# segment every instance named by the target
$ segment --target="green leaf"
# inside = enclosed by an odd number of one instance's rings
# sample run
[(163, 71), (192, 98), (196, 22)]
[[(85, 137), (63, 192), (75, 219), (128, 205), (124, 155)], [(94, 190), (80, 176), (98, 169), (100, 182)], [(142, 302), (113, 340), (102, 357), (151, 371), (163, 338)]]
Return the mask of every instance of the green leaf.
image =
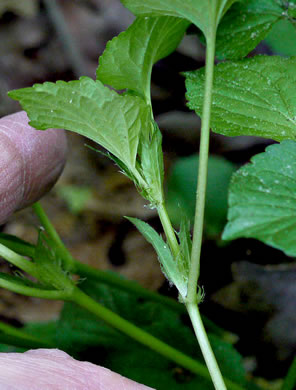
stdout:
[(281, 143), (269, 146), (264, 153), (259, 154), (252, 158), (250, 163), (238, 170), (233, 176), (230, 187), (228, 222), (224, 231), (222, 239), (231, 240), (240, 237), (249, 237), (256, 238), (267, 244), (284, 251), (288, 256), (296, 256), (296, 243), (295, 239), (296, 229), (296, 143), (293, 141), (285, 141)]
[(239, 59), (244, 57), (258, 45), (267, 35), (273, 26), (280, 20), (290, 20), (293, 24), (294, 22), (291, 18), (291, 12), (295, 11), (295, 1), (290, 2), (273, 0), (245, 0), (236, 3), (223, 18), (218, 28), (217, 34), (216, 51), (217, 56), (221, 59)]
[(40, 338), (44, 341), (51, 344), (56, 345), (56, 338), (57, 326), (58, 322), (56, 321), (50, 321), (46, 322), (32, 322), (26, 323), (22, 330), (27, 333), (26, 334), (34, 336), (34, 335), (38, 335), (38, 338)]
[(157, 232), (148, 224), (136, 218), (126, 217), (129, 221), (133, 223), (140, 232), (152, 246), (153, 246), (157, 253), (159, 258), (159, 261), (166, 276), (171, 283), (175, 285), (183, 298), (185, 298), (187, 294), (187, 276), (189, 275), (180, 274), (177, 263), (176, 259), (174, 259), (168, 246)]
[[(185, 157), (178, 159), (172, 168), (168, 177), (167, 188), (166, 202), (169, 215), (175, 226), (181, 225), (184, 215), (192, 224), (194, 219), (197, 180), (198, 162), (198, 156), (194, 155), (193, 156)], [(220, 234), (226, 222), (227, 212), (227, 201), (228, 187), (231, 176), (236, 169), (235, 165), (220, 157), (216, 156), (209, 156), (209, 164), (205, 211), (205, 231), (207, 235), (214, 236)]]
[(212, 30), (216, 28), (223, 15), (236, 0), (214, 0), (210, 1), (206, 0), (159, 0), (145, 0), (145, 3), (141, 0), (121, 0), (122, 4), (137, 16), (157, 16), (164, 15), (177, 17), (186, 19), (195, 24), (198, 28), (202, 30), (205, 36), (208, 37)]
[(284, 4), (285, 10), (285, 14), (288, 14), (288, 18), (289, 17), (291, 22), (295, 23), (296, 13), (296, 0), (290, 0), (289, 2), (285, 1)]
[(150, 115), (150, 109), (141, 98), (134, 96), (122, 96), (106, 87), (99, 81), (95, 81), (85, 76), (76, 81), (51, 83), (37, 84), (30, 88), (26, 88), (9, 92), (9, 96), (20, 101), (22, 107), (26, 110), (31, 121), (30, 125), (38, 129), (61, 128), (76, 132), (98, 143), (123, 162), (132, 172), (135, 168), (136, 158), (140, 134), (141, 130), (151, 126)]
[(99, 66), (97, 70), (97, 77), (100, 81), (117, 89), (129, 89), (144, 97), (150, 103), (150, 82), (152, 67), (154, 63), (167, 56), (174, 51), (180, 42), (189, 24), (189, 22), (179, 18), (162, 16), (164, 17), (138, 17), (129, 28), (107, 43), (106, 49), (99, 59)]
[[(289, 59), (274, 56), (258, 56), (253, 58), (245, 59), (241, 61), (226, 63), (222, 63), (215, 67), (215, 71), (212, 106), (211, 125), (212, 130), (218, 133), (229, 136), (250, 135), (273, 139), (277, 141), (296, 138), (296, 61), (296, 56)], [(186, 72), (186, 81), (188, 105), (201, 116), (204, 90), (204, 69), (192, 72)]]
[(292, 56), (296, 55), (296, 44), (295, 46), (296, 38), (296, 32), (295, 28), (292, 23), (286, 20), (282, 20), (275, 24), (270, 32), (265, 39), (265, 41), (271, 48), (274, 53), (279, 54), (286, 56)]

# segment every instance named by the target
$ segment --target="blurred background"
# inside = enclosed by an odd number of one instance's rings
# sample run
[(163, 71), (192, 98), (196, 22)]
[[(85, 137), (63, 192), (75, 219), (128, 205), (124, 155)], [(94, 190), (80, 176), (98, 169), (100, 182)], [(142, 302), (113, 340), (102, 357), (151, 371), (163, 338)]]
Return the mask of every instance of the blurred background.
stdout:
[[(285, 374), (296, 348), (296, 269), (293, 259), (287, 257), (281, 252), (266, 246), (258, 241), (242, 239), (229, 243), (222, 242), (220, 236), (226, 221), (227, 207), (227, 189), (231, 175), (239, 166), (248, 162), (251, 156), (264, 150), (270, 141), (254, 137), (240, 137), (228, 138), (212, 133), (210, 167), (206, 213), (205, 238), (202, 253), (200, 282), (206, 293), (205, 300), (201, 307), (202, 312), (219, 325), (237, 335), (236, 347), (243, 354), (248, 371), (271, 382)], [(132, 184), (108, 159), (86, 147), (93, 144), (80, 136), (68, 133), (69, 151), (67, 166), (55, 188), (43, 199), (42, 204), (66, 244), (74, 256), (84, 262), (98, 268), (116, 271), (150, 289), (175, 297), (177, 292), (167, 284), (161, 271), (154, 250), (122, 216), (126, 215), (136, 217), (147, 221), (161, 233), (161, 227), (155, 212), (147, 206)], [(127, 28), (135, 17), (122, 6), (119, 0), (25, 0), (0, 0), (0, 117), (20, 110), (18, 103), (8, 98), (7, 91), (49, 81), (78, 79), (83, 74), (95, 79), (95, 71), (107, 41)], [(166, 176), (168, 210), (177, 229), (182, 212), (193, 218), (198, 147), (200, 126), (200, 119), (186, 107), (184, 79), (180, 72), (196, 69), (204, 65), (205, 50), (193, 29), (190, 28), (177, 51), (155, 65), (152, 76), (152, 100), (155, 118), (162, 130)], [(60, 303), (18, 296), (2, 289), (0, 295), (0, 319), (21, 326), (25, 322), (56, 319), (61, 309)], [(296, 55), (295, 33), (284, 24), (275, 28), (264, 42), (252, 54), (273, 54)], [(0, 230), (33, 242), (36, 238), (36, 221), (29, 209), (18, 213)], [(4, 262), (0, 262), (0, 270), (8, 270)]]

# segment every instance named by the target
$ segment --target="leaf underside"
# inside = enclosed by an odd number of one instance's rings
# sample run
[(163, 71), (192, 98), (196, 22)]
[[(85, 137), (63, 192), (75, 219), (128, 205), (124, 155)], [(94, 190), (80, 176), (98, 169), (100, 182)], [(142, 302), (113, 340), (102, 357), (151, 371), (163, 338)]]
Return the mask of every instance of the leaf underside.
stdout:
[(105, 148), (124, 163), (132, 171), (135, 166), (139, 140), (139, 133), (150, 125), (150, 109), (141, 98), (134, 96), (122, 96), (106, 87), (99, 81), (95, 81), (87, 77), (83, 77), (79, 80), (67, 82), (59, 81), (52, 83), (37, 84), (32, 87), (11, 91), (8, 95), (15, 100), (19, 100), (22, 106), (27, 112), (33, 127), (42, 130), (50, 128), (63, 128), (80, 134), (96, 142)]
[(141, 0), (121, 0), (122, 3), (132, 12), (136, 15), (149, 16), (158, 16), (162, 15), (171, 16), (187, 19), (198, 27), (204, 34), (207, 37), (210, 32), (217, 27), (218, 24), (223, 15), (236, 0), (213, 0), (210, 2), (207, 0), (185, 0), (147, 0), (144, 2)]
[[(215, 68), (215, 73), (212, 104), (211, 125), (212, 130), (218, 133), (229, 136), (249, 135), (270, 138), (277, 141), (296, 138), (296, 56), (288, 59), (275, 56), (259, 56), (239, 61), (219, 64)], [(200, 116), (202, 115), (202, 105), (204, 94), (204, 69), (192, 72), (186, 72), (186, 81), (188, 106)]]
[(181, 41), (189, 22), (179, 18), (163, 16), (164, 17), (138, 17), (129, 28), (107, 43), (106, 49), (99, 59), (99, 66), (97, 70), (97, 78), (105, 84), (109, 85), (119, 90), (124, 89), (130, 89), (149, 100), (150, 98), (150, 79), (153, 64), (172, 53)]
[(240, 169), (234, 174), (230, 185), (229, 200), (228, 222), (223, 233), (223, 239), (230, 240), (242, 237), (249, 237), (256, 238), (273, 247), (280, 249), (290, 256), (296, 256), (296, 143), (293, 141), (283, 141), (282, 143), (269, 146), (264, 153), (257, 155), (251, 159), (251, 162)]

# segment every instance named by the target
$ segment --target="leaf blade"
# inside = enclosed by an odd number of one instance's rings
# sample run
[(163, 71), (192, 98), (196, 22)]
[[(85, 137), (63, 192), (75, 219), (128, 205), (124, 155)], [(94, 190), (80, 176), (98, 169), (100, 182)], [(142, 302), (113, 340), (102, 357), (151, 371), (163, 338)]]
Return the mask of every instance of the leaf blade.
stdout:
[(106, 87), (99, 81), (94, 81), (87, 77), (83, 77), (77, 81), (37, 84), (32, 87), (9, 92), (10, 97), (19, 101), (28, 114), (33, 127), (43, 130), (50, 128), (64, 128), (90, 138), (101, 145), (121, 160), (133, 171), (135, 166), (139, 137), (142, 128), (150, 126), (150, 110), (141, 99), (135, 96), (122, 96)]
[(173, 52), (180, 42), (189, 24), (186, 20), (174, 17), (163, 16), (159, 17), (138, 17), (129, 28), (108, 42), (105, 50), (99, 61), (99, 66), (97, 70), (97, 78), (105, 84), (110, 85), (116, 89), (130, 89), (145, 97), (147, 101), (150, 101), (150, 81), (152, 68), (153, 64)]
[[(277, 141), (296, 138), (296, 107), (295, 103), (296, 85), (295, 71), (296, 67), (296, 56), (288, 59), (275, 56), (259, 56), (239, 61), (220, 64), (216, 66), (213, 92), (211, 126), (212, 130), (218, 133), (229, 136), (250, 135), (273, 139)], [(195, 110), (197, 114), (201, 116), (203, 95), (204, 75), (204, 69), (193, 72), (186, 72), (186, 81), (188, 106)]]
[(202, 30), (206, 37), (207, 37), (211, 30), (216, 28), (222, 16), (227, 10), (236, 0), (215, 0), (211, 2), (207, 0), (199, 0), (198, 2), (195, 0), (173, 0), (169, 1), (165, 0), (146, 0), (144, 3), (139, 0), (121, 0), (122, 3), (132, 12), (136, 15), (151, 16), (155, 16), (164, 15), (177, 17), (189, 20)]
[(176, 259), (174, 259), (169, 248), (158, 233), (148, 224), (136, 218), (126, 217), (129, 221), (133, 223), (140, 232), (152, 246), (153, 246), (157, 253), (165, 274), (169, 281), (175, 285), (179, 291), (182, 297), (186, 297), (187, 291), (187, 284), (183, 277), (187, 275), (181, 275), (178, 268)]
[(256, 47), (266, 36), (271, 29), (273, 25), (277, 23), (280, 19), (289, 19), (288, 14), (285, 13), (285, 6), (274, 0), (263, 0), (259, 2), (256, 0), (245, 0), (236, 3), (223, 18), (218, 28), (217, 34), (216, 53), (219, 59), (239, 59), (244, 57)]
[(230, 187), (228, 221), (223, 234), (222, 238), (226, 240), (234, 239), (240, 237), (250, 237), (259, 239), (267, 244), (284, 251), (288, 256), (296, 256), (296, 244), (294, 239), (296, 231), (296, 144), (294, 141), (283, 141), (282, 143), (269, 146), (264, 153), (257, 155), (251, 159), (251, 163), (246, 165), (234, 174)]

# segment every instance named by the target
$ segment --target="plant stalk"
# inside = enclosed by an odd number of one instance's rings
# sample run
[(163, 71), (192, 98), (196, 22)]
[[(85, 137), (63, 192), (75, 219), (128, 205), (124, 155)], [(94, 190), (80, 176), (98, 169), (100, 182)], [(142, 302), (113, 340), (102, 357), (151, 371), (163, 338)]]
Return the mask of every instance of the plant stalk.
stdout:
[(69, 291), (50, 290), (40, 289), (42, 288), (29, 287), (24, 284), (17, 283), (0, 277), (0, 287), (19, 294), (32, 297), (51, 300), (62, 300), (66, 301), (69, 297)]
[(208, 380), (210, 379), (207, 368), (202, 364), (179, 351), (146, 332), (136, 326), (100, 304), (87, 295), (81, 289), (76, 288), (73, 293), (72, 301), (90, 312), (114, 328), (133, 339), (172, 361), (196, 374), (197, 374)]
[(36, 203), (32, 205), (33, 210), (39, 219), (42, 225), (46, 231), (48, 235), (55, 243), (59, 253), (59, 256), (63, 259), (65, 267), (67, 271), (70, 271), (73, 265), (74, 260), (71, 254), (66, 247), (62, 241), (59, 235), (47, 216), (40, 203), (36, 201)]
[(176, 236), (170, 220), (165, 206), (163, 202), (162, 204), (161, 203), (157, 208), (158, 214), (163, 228), (167, 239), (168, 244), (171, 250), (172, 254), (175, 259), (177, 259), (179, 252), (179, 245)]
[(197, 288), (200, 271), (200, 260), (203, 231), (207, 181), (210, 132), (210, 121), (211, 113), (212, 93), (214, 74), (215, 44), (216, 34), (216, 29), (212, 27), (212, 30), (207, 37), (206, 61), (205, 74), (205, 87), (203, 104), (201, 133), (199, 157), (198, 178), (196, 197), (196, 203), (193, 239), (189, 277), (188, 284), (188, 291), (185, 303), (198, 341), (203, 355), (213, 381), (214, 386), (216, 390), (226, 390), (225, 384), (214, 354), (210, 344), (199, 313), (197, 295)]
[[(89, 278), (130, 293), (134, 293), (139, 296), (161, 304), (171, 309), (180, 313), (185, 313), (186, 309), (185, 306), (173, 299), (147, 289), (133, 281), (121, 278), (114, 274), (94, 268), (75, 259), (73, 257), (60, 238), (55, 228), (47, 216), (40, 203), (34, 203), (33, 209), (50, 238), (55, 242), (59, 249), (61, 258), (65, 261), (68, 261), (69, 267), (69, 271), (82, 277)], [(203, 320), (209, 329), (222, 337), (231, 337), (231, 335), (226, 331), (217, 326), (211, 321), (205, 318)], [(173, 233), (173, 229), (169, 221), (169, 226)]]
[[(131, 294), (135, 294), (140, 297), (161, 304), (170, 309), (180, 314), (187, 314), (185, 306), (176, 300), (145, 288), (136, 282), (119, 277), (111, 272), (103, 271), (89, 266), (89, 265), (82, 263), (75, 259), (75, 267), (72, 273), (77, 273), (79, 276), (91, 279), (126, 292)], [(234, 335), (218, 326), (205, 316), (202, 317), (203, 322), (210, 332), (212, 332), (219, 336), (225, 340), (233, 339)]]
[(7, 247), (2, 244), (0, 244), (0, 256), (2, 257), (12, 264), (24, 271), (28, 273), (36, 278), (38, 278), (38, 274), (36, 268), (36, 266), (31, 262), (25, 258), (23, 256), (19, 255)]
[(202, 352), (204, 358), (212, 379), (214, 386), (216, 390), (227, 390), (222, 376), (215, 357), (210, 344), (199, 312), (198, 305), (193, 303), (188, 303), (186, 305), (194, 330), (195, 334)]
[[(197, 374), (209, 379), (209, 374), (203, 365), (193, 359), (178, 351), (142, 330), (101, 305), (80, 290), (75, 288), (74, 296), (71, 300), (93, 313), (98, 317), (113, 327), (164, 356)], [(76, 272), (80, 275), (94, 278), (115, 286), (132, 291), (131, 286), (126, 286), (126, 281), (119, 282), (110, 274), (102, 278), (102, 272), (94, 269), (75, 260), (65, 246), (39, 203), (36, 203), (33, 207), (34, 210), (50, 237), (57, 245), (59, 249), (61, 257), (66, 259), (72, 272)], [(165, 207), (161, 206), (158, 210), (162, 224), (172, 251), (175, 256), (177, 256), (179, 249), (177, 240)], [(169, 306), (174, 306), (167, 302), (163, 302), (163, 299), (156, 299), (156, 294), (145, 290), (140, 286), (135, 286), (136, 291), (145, 297), (167, 304)], [(235, 384), (231, 382), (230, 387), (233, 390), (242, 390)], [(174, 302), (175, 310), (178, 303)]]
[(136, 283), (128, 280), (122, 279), (110, 272), (110, 273), (93, 268), (73, 258), (71, 254), (62, 241), (53, 225), (47, 216), (41, 205), (37, 202), (32, 207), (49, 236), (55, 243), (58, 248), (60, 257), (66, 262), (69, 271), (82, 277), (87, 277), (115, 287), (130, 293), (135, 293), (144, 298), (161, 303), (181, 313), (184, 312), (183, 305), (170, 298), (161, 295), (152, 291), (146, 289)]
[(76, 260), (75, 261), (75, 266), (74, 273), (76, 273), (80, 276), (89, 278), (119, 289), (127, 292), (131, 294), (135, 294), (140, 297), (145, 298), (151, 301), (157, 302), (171, 309), (180, 313), (184, 313), (184, 306), (175, 300), (171, 298), (165, 296), (149, 290), (143, 287), (136, 282), (122, 278), (121, 278), (112, 272), (108, 272), (93, 268)]
[[(204, 365), (181, 352), (136, 326), (100, 304), (86, 294), (81, 289), (75, 288), (73, 294), (70, 300), (85, 309), (94, 314), (95, 316), (104, 321), (109, 325), (136, 341), (156, 352), (162, 356), (192, 372), (208, 380), (211, 378), (208, 369)], [(243, 390), (242, 387), (229, 380), (227, 382), (230, 390)]]
[(212, 93), (214, 70), (215, 48), (215, 31), (213, 31), (210, 37), (207, 41), (205, 74), (205, 88), (203, 105), (201, 133), (199, 157), (198, 176), (198, 180), (196, 196), (196, 203), (192, 246), (191, 261), (188, 285), (187, 303), (194, 302), (196, 298), (197, 286), (200, 270), (200, 259), (203, 230), (207, 180), (210, 131), (210, 121), (211, 109)]

